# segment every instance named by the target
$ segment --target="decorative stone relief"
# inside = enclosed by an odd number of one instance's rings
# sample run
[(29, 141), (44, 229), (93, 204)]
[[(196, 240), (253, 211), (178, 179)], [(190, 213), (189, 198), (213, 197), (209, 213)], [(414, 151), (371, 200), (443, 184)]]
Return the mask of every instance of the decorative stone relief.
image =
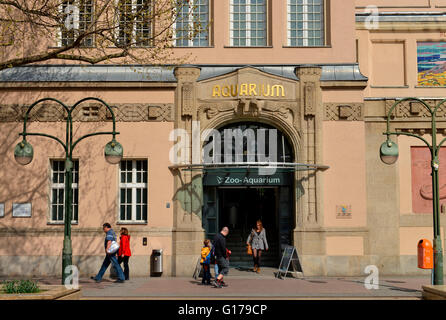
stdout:
[(254, 98), (250, 99), (242, 99), (231, 101), (225, 101), (218, 103), (204, 103), (199, 107), (198, 114), (198, 118), (202, 121), (207, 121), (223, 114), (230, 113), (240, 117), (241, 116), (259, 117), (265, 115), (281, 118), (293, 125), (295, 119), (294, 110), (297, 109), (296, 103), (271, 101), (272, 100), (261, 100)]
[(298, 69), (298, 73), (299, 77), (306, 76), (311, 76), (320, 77), (322, 70), (322, 68), (318, 67), (307, 67), (303, 66)]
[(174, 74), (178, 81), (184, 82), (187, 81), (195, 81), (200, 75), (200, 69), (195, 67), (179, 67), (181, 68), (177, 68), (174, 70)]
[[(392, 112), (392, 116), (398, 118), (430, 118), (431, 116), (430, 112), (420, 102), (414, 101), (405, 101), (398, 104)], [(396, 101), (394, 100), (385, 100), (385, 115), (386, 117), (392, 107)], [(446, 117), (446, 103), (437, 109), (436, 117)], [(441, 100), (431, 99), (433, 100), (423, 100), (433, 109)]]
[(238, 102), (236, 101), (223, 101), (225, 102), (215, 103), (209, 103), (203, 104), (198, 108), (199, 117), (203, 114), (205, 114), (208, 120), (212, 119), (221, 113), (231, 112), (235, 113), (237, 108)]
[[(116, 121), (121, 122), (165, 121), (173, 121), (173, 104), (156, 104), (152, 105), (144, 104), (116, 104), (111, 107), (114, 113)], [(86, 103), (77, 107), (72, 113), (72, 117), (73, 121), (112, 121), (111, 113), (104, 105), (97, 103)], [(60, 105), (52, 103), (42, 103), (33, 108), (29, 115), (29, 121), (52, 122), (65, 121), (67, 116), (66, 111)], [(28, 106), (22, 105), (0, 105), (0, 122), (4, 122), (23, 121)]]
[(294, 109), (290, 104), (291, 103), (285, 103), (270, 101), (265, 101), (264, 110), (267, 111), (274, 113), (283, 118), (290, 121), (292, 123), (295, 117), (293, 110), (297, 110), (297, 106), (296, 105)]
[(148, 106), (148, 116), (149, 120), (156, 121), (173, 121), (173, 117), (172, 112), (173, 104), (167, 104), (163, 105), (154, 105)]
[[(432, 131), (432, 129), (430, 128), (396, 128), (395, 131), (398, 132), (405, 132), (418, 135), (422, 135), (420, 136), (427, 134), (431, 135)], [(437, 128), (437, 133), (446, 136), (446, 129), (444, 128)]]
[[(432, 212), (432, 201), (433, 197), (431, 171), (431, 155), (427, 146), (410, 147), (411, 171), (412, 208), (412, 212), (417, 213), (427, 213)], [(445, 182), (446, 174), (445, 168), (446, 168), (446, 148), (441, 148), (438, 155), (439, 157), (439, 190), (440, 205), (446, 204), (446, 186)]]
[(324, 106), (324, 121), (335, 121), (339, 120), (356, 121), (361, 121), (364, 119), (363, 110), (364, 104), (360, 103), (346, 103), (342, 104), (330, 103), (326, 103)]
[(305, 115), (315, 115), (316, 113), (315, 98), (315, 84), (312, 82), (308, 82), (310, 83), (305, 83), (304, 88), (304, 97), (305, 111)]
[(185, 83), (182, 88), (181, 90), (182, 96), (182, 115), (187, 115), (192, 116), (194, 109), (195, 98), (194, 97), (194, 87), (193, 83)]

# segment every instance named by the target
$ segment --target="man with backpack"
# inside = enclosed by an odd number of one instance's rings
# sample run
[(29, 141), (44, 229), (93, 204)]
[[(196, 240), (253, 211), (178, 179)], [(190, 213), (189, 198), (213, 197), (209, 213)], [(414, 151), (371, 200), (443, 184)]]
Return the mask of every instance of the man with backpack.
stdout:
[(109, 223), (103, 223), (103, 230), (106, 234), (104, 245), (106, 255), (103, 262), (99, 272), (96, 276), (90, 278), (97, 282), (101, 282), (102, 278), (111, 262), (117, 273), (119, 279), (114, 282), (120, 283), (124, 283), (125, 277), (123, 271), (117, 260), (116, 256), (119, 246), (117, 248), (112, 248), (112, 243), (114, 247), (116, 245), (112, 242), (116, 242), (116, 235)]

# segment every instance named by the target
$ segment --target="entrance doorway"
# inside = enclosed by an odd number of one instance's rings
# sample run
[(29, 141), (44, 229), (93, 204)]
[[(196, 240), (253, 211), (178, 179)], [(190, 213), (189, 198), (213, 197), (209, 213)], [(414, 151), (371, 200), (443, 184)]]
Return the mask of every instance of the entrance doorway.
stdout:
[[(203, 170), (203, 198), (202, 221), (207, 238), (212, 240), (222, 227), (228, 226), (230, 231), (227, 241), (227, 247), (232, 251), (231, 265), (252, 266), (252, 258), (246, 254), (246, 241), (258, 218), (262, 221), (265, 228), (270, 251), (264, 253), (263, 265), (279, 266), (281, 245), (288, 245), (292, 243), (292, 231), (294, 227), (294, 197), (292, 192), (294, 184), (294, 169), (276, 168), (273, 172), (265, 173), (265, 163), (292, 163), (294, 159), (291, 145), (286, 135), (279, 130), (268, 124), (253, 122), (232, 123), (213, 131), (203, 148), (203, 152), (206, 156), (205, 163), (212, 165)], [(217, 164), (216, 168), (211, 166)]]
[(212, 240), (219, 231), (225, 226), (229, 227), (230, 232), (227, 238), (227, 248), (232, 251), (231, 260), (231, 266), (238, 267), (252, 267), (252, 257), (246, 254), (246, 241), (257, 220), (261, 220), (265, 228), (269, 247), (269, 251), (262, 254), (262, 266), (277, 267), (280, 262), (281, 245), (291, 245), (292, 233), (294, 226), (292, 215), (293, 204), (290, 192), (291, 188), (287, 186), (226, 187), (204, 186), (203, 225), (207, 238)]
[(260, 219), (267, 230), (272, 232), (277, 229), (277, 210), (278, 212), (277, 199), (278, 187), (268, 187), (264, 188), (260, 187), (244, 187), (240, 188), (232, 187), (223, 187), (218, 189), (218, 196), (221, 200), (219, 203), (219, 224), (221, 227), (226, 226), (233, 230), (241, 231), (245, 234), (248, 234), (251, 228), (255, 226), (256, 221)]

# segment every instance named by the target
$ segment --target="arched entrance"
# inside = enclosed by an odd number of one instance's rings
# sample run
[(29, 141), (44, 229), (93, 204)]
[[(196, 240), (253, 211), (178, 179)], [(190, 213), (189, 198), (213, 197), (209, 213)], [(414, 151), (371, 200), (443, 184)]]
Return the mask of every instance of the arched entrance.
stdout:
[(213, 135), (205, 142), (203, 149), (211, 163), (219, 163), (218, 167), (205, 169), (203, 173), (203, 199), (202, 222), (207, 238), (212, 239), (223, 226), (228, 226), (230, 230), (227, 246), (233, 253), (231, 257), (231, 266), (246, 266), (251, 265), (250, 257), (245, 254), (245, 243), (251, 229), (257, 220), (261, 219), (267, 232), (267, 236), (270, 249), (263, 257), (263, 265), (277, 266), (280, 258), (280, 244), (291, 244), (292, 234), (294, 227), (294, 199), (292, 190), (294, 185), (294, 171), (282, 168), (276, 168), (271, 171), (261, 169), (256, 164), (268, 162), (291, 163), (295, 161), (294, 152), (287, 136), (273, 126), (258, 122), (243, 121), (223, 126), (214, 131)]

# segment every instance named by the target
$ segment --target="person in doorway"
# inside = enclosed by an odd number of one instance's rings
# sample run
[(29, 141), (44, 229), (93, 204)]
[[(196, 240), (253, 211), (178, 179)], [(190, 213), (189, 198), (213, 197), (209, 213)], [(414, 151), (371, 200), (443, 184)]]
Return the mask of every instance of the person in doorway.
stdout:
[(104, 245), (106, 255), (103, 262), (98, 274), (90, 278), (97, 282), (101, 282), (102, 278), (111, 262), (113, 266), (117, 270), (118, 279), (114, 282), (120, 283), (124, 282), (125, 278), (124, 274), (121, 267), (118, 262), (116, 256), (116, 252), (112, 253), (108, 252), (112, 244), (112, 241), (116, 241), (116, 235), (109, 223), (103, 223), (103, 230), (106, 235)]
[(129, 280), (129, 258), (131, 257), (130, 242), (130, 236), (127, 228), (121, 228), (120, 233), (121, 234), (120, 239), (120, 245), (118, 253), (118, 262), (120, 266), (123, 261), (124, 265), (124, 272), (125, 280)]
[(211, 275), (210, 269), (211, 251), (211, 241), (207, 239), (205, 240), (204, 241), (204, 246), (201, 251), (201, 260), (200, 262), (202, 266), (203, 270), (202, 286), (203, 285), (210, 285)]
[(218, 268), (219, 272), (215, 279), (213, 283), (214, 287), (220, 288), (226, 285), (223, 280), (224, 276), (228, 274), (229, 270), (229, 256), (231, 251), (226, 248), (226, 238), (229, 233), (228, 227), (225, 227), (215, 236), (214, 241), (215, 251), (216, 263), (218, 264)]
[(261, 220), (257, 220), (256, 227), (252, 229), (250, 234), (247, 240), (247, 245), (251, 245), (252, 249), (252, 252), (254, 267), (253, 271), (259, 273), (260, 273), (260, 267), (261, 255), (263, 250), (268, 250), (268, 245), (267, 241), (265, 227), (264, 229)]
[(229, 215), (230, 225), (232, 229), (235, 229), (237, 222), (237, 207), (233, 205), (230, 208)]

